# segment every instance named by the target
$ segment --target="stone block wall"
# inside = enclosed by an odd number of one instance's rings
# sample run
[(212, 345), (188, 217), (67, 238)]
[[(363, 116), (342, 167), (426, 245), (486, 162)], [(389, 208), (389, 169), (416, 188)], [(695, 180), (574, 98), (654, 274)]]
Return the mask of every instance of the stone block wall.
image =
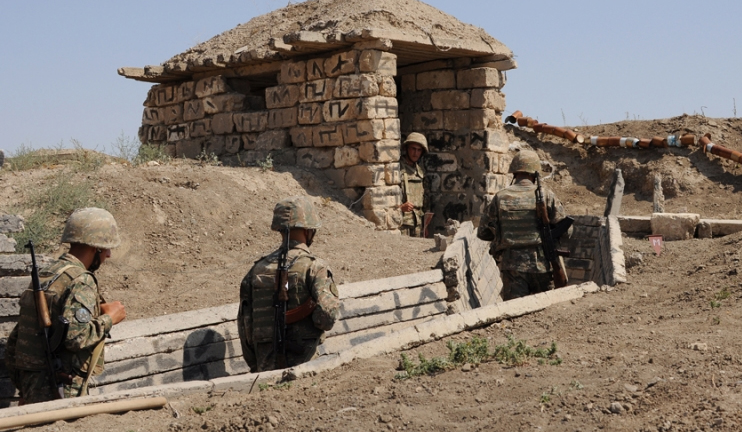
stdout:
[(426, 187), (430, 194), (431, 209), (435, 214), (432, 224), (436, 232), (442, 231), (446, 220), (450, 218), (461, 221), (472, 220), (477, 222), (489, 200), (495, 193), (509, 184), (510, 177), (507, 172), (511, 158), (508, 152), (510, 142), (504, 131), (501, 118), (505, 105), (505, 97), (500, 91), (505, 82), (504, 74), (495, 68), (471, 65), (458, 69), (450, 68), (405, 74), (400, 77), (401, 86), (399, 100), (400, 115), (403, 137), (412, 132), (422, 132), (428, 140), (430, 152), (425, 158), (426, 174)]
[(399, 165), (401, 129), (398, 114), (396, 75), (396, 56), (388, 52), (372, 49), (354, 49), (318, 58), (284, 62), (276, 78), (276, 84), (262, 89), (253, 88), (248, 78), (239, 79), (222, 76), (213, 76), (178, 84), (163, 84), (152, 87), (147, 97), (139, 137), (142, 142), (163, 145), (173, 157), (197, 158), (201, 155), (215, 155), (226, 165), (245, 165), (264, 160), (269, 156), (278, 163), (296, 165), (322, 171), (351, 199), (362, 199), (364, 216), (382, 229), (397, 229), (401, 221), (401, 214), (396, 208), (401, 202)]

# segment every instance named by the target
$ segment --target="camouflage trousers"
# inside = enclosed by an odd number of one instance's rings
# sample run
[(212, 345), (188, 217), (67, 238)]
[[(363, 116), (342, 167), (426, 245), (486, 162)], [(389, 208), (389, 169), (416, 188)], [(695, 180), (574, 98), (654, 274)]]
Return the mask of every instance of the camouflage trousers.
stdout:
[(400, 228), (401, 233), (408, 236), (413, 237), (421, 237), (421, 230), (422, 232), (421, 226), (417, 225), (414, 226), (410, 225), (402, 225)]
[[(19, 370), (16, 377), (19, 393), (24, 404), (43, 402), (56, 399), (55, 397), (56, 389), (52, 390), (51, 384), (49, 378), (48, 371), (29, 371)], [(80, 396), (80, 391), (84, 382), (84, 378), (79, 376), (73, 376), (71, 385), (64, 385), (64, 398), (70, 398)]]
[[(286, 367), (292, 367), (306, 362), (318, 357), (317, 348), (322, 341), (319, 339), (303, 339), (299, 341), (286, 341)], [(276, 363), (272, 341), (265, 343), (259, 343), (249, 351), (242, 354), (253, 372), (258, 372), (279, 369), (279, 367)]]
[(554, 289), (554, 284), (551, 272), (545, 273), (533, 273), (521, 272), (510, 270), (502, 270), (501, 274), (503, 282), (503, 299), (508, 300)]

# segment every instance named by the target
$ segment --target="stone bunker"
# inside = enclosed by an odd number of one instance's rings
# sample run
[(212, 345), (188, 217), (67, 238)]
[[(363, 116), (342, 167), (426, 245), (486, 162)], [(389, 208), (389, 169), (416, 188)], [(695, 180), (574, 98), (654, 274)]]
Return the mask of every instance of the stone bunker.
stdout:
[(155, 83), (147, 95), (139, 137), (143, 144), (160, 146), (173, 157), (216, 157), (227, 166), (285, 164), (301, 166), (321, 172), (353, 201), (361, 200), (364, 216), (383, 230), (395, 230), (400, 226), (401, 182), (399, 166), (401, 140), (413, 130), (425, 134), (431, 149), (425, 161), (434, 232), (441, 233), (448, 218), (461, 221), (479, 218), (487, 199), (508, 183), (509, 143), (501, 121), (506, 99), (501, 91), (506, 81), (506, 71), (516, 67), (512, 51), (481, 29), (467, 24), (417, 0), (313, 0), (295, 4), (253, 19), (173, 57), (161, 65), (119, 69), (119, 74), (127, 78)]

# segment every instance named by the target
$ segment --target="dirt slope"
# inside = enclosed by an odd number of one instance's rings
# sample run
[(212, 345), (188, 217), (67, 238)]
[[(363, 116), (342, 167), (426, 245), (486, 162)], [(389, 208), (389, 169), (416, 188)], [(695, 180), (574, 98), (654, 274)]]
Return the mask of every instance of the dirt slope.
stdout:
[[(626, 255), (631, 257), (627, 283), (548, 310), (474, 331), (494, 345), (505, 343), (508, 334), (537, 348), (556, 342), (563, 364), (556, 366), (531, 364), (510, 368), (491, 362), (406, 381), (394, 380), (399, 355), (381, 356), (292, 383), (290, 387), (267, 390), (249, 395), (229, 392), (173, 398), (169, 409), (112, 416), (104, 415), (39, 427), (43, 431), (91, 430), (174, 431), (200, 430), (229, 431), (309, 430), (318, 431), (414, 430), (561, 431), (734, 431), (742, 429), (742, 358), (741, 313), (742, 281), (738, 272), (742, 234), (721, 238), (667, 243), (662, 255), (656, 256), (644, 238), (623, 238)], [(134, 169), (111, 166), (95, 174), (100, 193), (118, 197), (113, 209), (125, 230), (125, 250), (102, 273), (112, 298), (124, 298), (135, 316), (147, 316), (235, 300), (237, 282), (252, 260), (273, 247), (274, 238), (266, 227), (274, 200), (308, 188), (320, 204), (333, 193), (322, 189), (324, 182), (302, 171), (273, 173), (182, 164)], [(643, 186), (657, 172), (676, 187), (674, 195), (666, 190), (668, 211), (692, 210), (705, 217), (734, 218), (739, 210), (741, 184), (732, 165), (693, 149), (640, 150), (583, 148), (556, 140), (539, 141), (533, 136), (516, 130), (519, 139), (529, 143), (558, 169), (550, 184), (563, 199), (569, 213), (601, 214), (612, 167), (621, 167), (627, 180), (624, 214), (650, 214), (652, 197)], [(330, 259), (339, 279), (358, 280), (425, 269), (437, 260), (430, 240), (403, 239), (375, 231), (337, 202), (329, 201), (321, 209), (327, 225), (315, 250)], [(584, 128), (582, 132), (643, 137), (667, 134), (684, 127), (698, 134), (713, 121), (725, 138), (713, 136), (716, 143), (740, 150), (740, 120), (685, 117), (649, 122), (628, 122)], [(0, 200), (10, 202), (23, 195), (20, 182), (38, 183), (46, 173), (23, 174), (16, 179), (4, 172), (0, 184)], [(411, 357), (447, 355), (446, 342), (469, 340), (471, 332), (414, 349)]]

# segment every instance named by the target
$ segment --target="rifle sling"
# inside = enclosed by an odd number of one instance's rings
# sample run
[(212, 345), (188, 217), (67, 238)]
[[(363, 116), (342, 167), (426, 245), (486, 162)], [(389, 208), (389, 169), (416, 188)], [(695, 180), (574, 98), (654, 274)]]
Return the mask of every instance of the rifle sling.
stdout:
[(285, 317), (285, 321), (287, 325), (295, 323), (307, 317), (313, 312), (316, 307), (316, 303), (314, 301), (311, 296), (306, 300), (306, 301), (297, 307), (287, 311)]
[(78, 395), (79, 396), (83, 396), (87, 395), (88, 385), (94, 369), (103, 351), (105, 343), (105, 337), (97, 344), (92, 354), (87, 373), (85, 379)]

